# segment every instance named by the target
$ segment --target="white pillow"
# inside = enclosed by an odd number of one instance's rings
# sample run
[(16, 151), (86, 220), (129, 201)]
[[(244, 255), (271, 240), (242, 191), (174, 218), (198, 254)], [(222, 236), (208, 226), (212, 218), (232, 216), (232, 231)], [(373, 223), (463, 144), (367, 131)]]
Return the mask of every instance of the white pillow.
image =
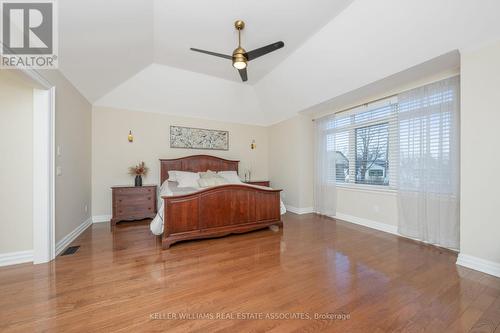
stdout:
[(209, 170), (205, 171), (207, 172), (198, 172), (200, 178), (208, 178), (219, 177), (216, 172)]
[(180, 188), (191, 187), (197, 188), (199, 187), (198, 183), (198, 179), (200, 178), (198, 173), (191, 172), (177, 171), (176, 172), (176, 178), (178, 183), (178, 187)]
[(228, 184), (228, 181), (224, 178), (221, 176), (217, 176), (217, 175), (214, 177), (210, 177), (200, 178), (198, 181), (199, 186), (202, 188), (212, 187), (222, 185)]
[(177, 182), (176, 172), (178, 171), (168, 171), (168, 181)]
[(227, 183), (234, 184), (238, 184), (242, 183), (242, 182), (238, 175), (236, 171), (220, 171), (217, 173), (229, 182)]
[(169, 196), (173, 195), (173, 193), (171, 189), (174, 185), (174, 184), (178, 184), (176, 182), (172, 182), (168, 180), (167, 180), (161, 185), (160, 190), (160, 199), (162, 195), (163, 196)]

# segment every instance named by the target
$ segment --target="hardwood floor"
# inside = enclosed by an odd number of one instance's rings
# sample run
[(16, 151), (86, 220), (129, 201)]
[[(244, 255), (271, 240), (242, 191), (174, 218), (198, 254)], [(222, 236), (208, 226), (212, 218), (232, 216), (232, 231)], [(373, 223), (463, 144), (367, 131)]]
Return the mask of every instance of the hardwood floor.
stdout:
[[(276, 233), (268, 229), (224, 238), (179, 243), (162, 252), (159, 240), (150, 234), (147, 223), (118, 225), (112, 234), (107, 224), (95, 224), (81, 235), (73, 244), (82, 246), (75, 255), (58, 257), (53, 263), (35, 266), (28, 264), (0, 268), (0, 332), (58, 331), (63, 332), (132, 332), (165, 331), (286, 332), (302, 331), (309, 332), (421, 332), (500, 332), (500, 279), (455, 265), (455, 253), (359, 226), (313, 215), (286, 214), (283, 229)], [(285, 320), (253, 319), (265, 315), (290, 318)], [(189, 314), (192, 320), (167, 318)], [(315, 321), (315, 313), (331, 318)], [(219, 314), (227, 319), (206, 320)], [(249, 319), (230, 319), (231, 316), (245, 316)], [(311, 319), (295, 318), (309, 315)]]

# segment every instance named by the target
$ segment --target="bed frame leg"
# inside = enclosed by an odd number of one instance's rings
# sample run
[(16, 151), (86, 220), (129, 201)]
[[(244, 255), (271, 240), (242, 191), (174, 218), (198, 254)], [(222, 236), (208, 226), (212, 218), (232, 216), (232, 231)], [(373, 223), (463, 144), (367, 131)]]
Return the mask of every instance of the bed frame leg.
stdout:
[(162, 249), (169, 249), (169, 247), (170, 247), (172, 243), (166, 240), (167, 239), (162, 239)]
[(279, 230), (279, 225), (275, 224), (277, 225), (271, 225), (270, 224), (269, 229), (274, 232), (278, 232)]

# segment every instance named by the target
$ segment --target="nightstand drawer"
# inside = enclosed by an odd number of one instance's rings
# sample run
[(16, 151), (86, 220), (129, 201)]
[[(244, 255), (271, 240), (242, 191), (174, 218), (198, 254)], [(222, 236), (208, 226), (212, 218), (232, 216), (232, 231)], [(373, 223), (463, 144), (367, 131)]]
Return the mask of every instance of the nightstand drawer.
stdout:
[(152, 201), (149, 203), (134, 202), (117, 206), (116, 216), (119, 217), (126, 217), (130, 215), (136, 216), (142, 214), (150, 214), (154, 212), (155, 208), (153, 203)]
[(122, 187), (118, 188), (113, 188), (113, 192), (118, 195), (123, 196), (128, 196), (135, 197), (144, 196), (149, 194), (151, 195), (155, 193), (156, 193), (156, 188), (147, 187)]
[(146, 205), (150, 203), (154, 202), (154, 195), (148, 193), (135, 195), (131, 194), (117, 193), (114, 199), (118, 205)]

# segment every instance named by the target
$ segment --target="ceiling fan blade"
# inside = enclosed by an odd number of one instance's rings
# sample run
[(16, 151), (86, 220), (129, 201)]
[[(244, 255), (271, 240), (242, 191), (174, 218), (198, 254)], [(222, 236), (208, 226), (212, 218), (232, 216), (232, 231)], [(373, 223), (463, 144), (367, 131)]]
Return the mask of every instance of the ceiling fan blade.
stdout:
[(232, 59), (232, 56), (227, 55), (214, 52), (198, 49), (194, 48), (190, 48), (190, 50), (197, 52), (204, 53), (206, 54), (215, 56), (228, 59)]
[(257, 49), (247, 52), (246, 55), (248, 61), (252, 60), (269, 53), (284, 47), (284, 42), (280, 41), (279, 41)]
[(244, 69), (240, 69), (238, 70), (242, 80), (244, 82), (248, 80), (247, 74), (247, 70), (245, 67)]

